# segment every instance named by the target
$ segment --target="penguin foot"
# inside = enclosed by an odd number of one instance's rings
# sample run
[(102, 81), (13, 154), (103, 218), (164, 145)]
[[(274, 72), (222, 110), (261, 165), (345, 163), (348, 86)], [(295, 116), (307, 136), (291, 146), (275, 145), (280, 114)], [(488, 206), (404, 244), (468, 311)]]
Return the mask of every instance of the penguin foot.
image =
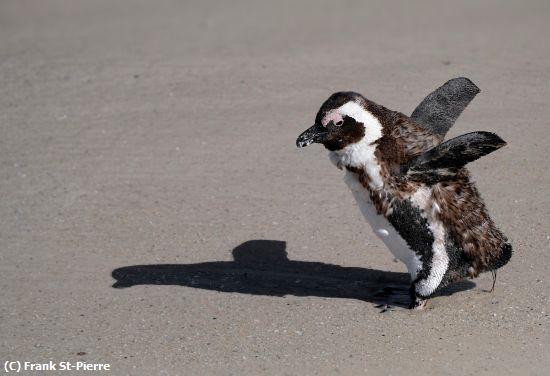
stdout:
[(427, 303), (427, 298), (425, 298), (417, 294), (414, 282), (410, 287), (409, 291), (409, 295), (411, 299), (411, 302), (409, 306), (409, 309), (421, 310), (425, 308)]
[(417, 297), (414, 301), (413, 300), (409, 306), (409, 309), (420, 310), (422, 310), (426, 307), (427, 303), (427, 299), (424, 299)]

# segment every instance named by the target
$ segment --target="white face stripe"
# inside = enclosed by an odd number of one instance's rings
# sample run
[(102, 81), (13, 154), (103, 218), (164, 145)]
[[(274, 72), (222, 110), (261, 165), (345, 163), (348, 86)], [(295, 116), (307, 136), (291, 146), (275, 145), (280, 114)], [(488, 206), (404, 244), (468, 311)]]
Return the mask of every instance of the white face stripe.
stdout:
[(354, 119), (355, 121), (363, 124), (365, 128), (365, 135), (363, 140), (369, 143), (371, 143), (379, 139), (382, 135), (382, 126), (378, 119), (371, 113), (367, 111), (359, 104), (353, 101), (349, 101), (336, 110), (343, 116), (348, 116)]
[(337, 111), (344, 116), (348, 116), (352, 118), (356, 121), (363, 124), (365, 128), (365, 136), (357, 143), (351, 144), (336, 152), (340, 157), (341, 164), (345, 166), (358, 167), (363, 167), (369, 176), (371, 189), (379, 190), (383, 188), (384, 183), (380, 171), (380, 167), (374, 153), (376, 149), (376, 145), (371, 144), (382, 136), (382, 126), (378, 119), (356, 102), (350, 101), (338, 108)]

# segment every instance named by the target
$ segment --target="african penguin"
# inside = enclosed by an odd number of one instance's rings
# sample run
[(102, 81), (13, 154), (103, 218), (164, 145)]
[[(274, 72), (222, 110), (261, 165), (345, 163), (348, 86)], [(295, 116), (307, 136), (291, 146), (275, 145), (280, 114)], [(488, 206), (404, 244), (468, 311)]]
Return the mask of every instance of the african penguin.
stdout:
[(467, 78), (458, 78), (449, 81), (425, 98), (410, 117), (377, 104), (354, 92), (336, 92), (323, 103), (315, 119), (315, 124), (301, 134), (296, 141), (298, 148), (321, 142), (329, 152), (329, 159), (339, 168), (345, 170), (345, 179), (362, 213), (376, 234), (397, 258), (406, 265), (412, 282), (410, 287), (411, 303), (410, 308), (422, 309), (427, 299), (444, 286), (467, 277), (474, 278), (483, 272), (491, 271), (496, 278), (495, 270), (506, 264), (512, 256), (512, 246), (491, 219), (465, 165), (504, 146), (505, 142), (496, 134), (488, 132), (473, 132), (444, 141), (444, 136), (462, 111), (480, 90)]

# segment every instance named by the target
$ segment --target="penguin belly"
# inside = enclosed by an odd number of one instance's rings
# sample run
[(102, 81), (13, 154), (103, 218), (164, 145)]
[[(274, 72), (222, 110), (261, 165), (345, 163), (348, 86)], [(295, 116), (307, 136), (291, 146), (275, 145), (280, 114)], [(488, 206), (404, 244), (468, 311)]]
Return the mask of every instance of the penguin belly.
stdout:
[(429, 195), (426, 188), (421, 188), (409, 199), (395, 200), (392, 205), (392, 214), (388, 216), (388, 220), (422, 261), (422, 269), (418, 272), (416, 280), (412, 280), (417, 294), (427, 298), (444, 285), (445, 277), (449, 271), (450, 259), (447, 248), (447, 236), (443, 223), (427, 216), (430, 211), (422, 205), (427, 201), (423, 199)]
[(346, 171), (345, 181), (352, 193), (364, 217), (371, 227), (373, 231), (382, 241), (396, 258), (405, 264), (413, 282), (416, 278), (418, 273), (422, 268), (422, 261), (419, 255), (411, 249), (405, 240), (396, 230), (384, 215), (378, 214), (370, 199), (369, 193), (358, 180), (356, 174)]
[(434, 293), (437, 289), (450, 282), (452, 278), (445, 278), (449, 269), (450, 261), (446, 248), (447, 242), (446, 232), (442, 224), (429, 219), (423, 214), (422, 206), (422, 197), (426, 196), (427, 191), (420, 191), (409, 199), (395, 200), (392, 204), (392, 213), (387, 218), (383, 215), (377, 213), (375, 208), (370, 199), (369, 193), (358, 180), (356, 174), (347, 171), (345, 181), (353, 195), (363, 215), (375, 233), (384, 243), (396, 258), (405, 264), (415, 286), (416, 292), (422, 296), (427, 297)]

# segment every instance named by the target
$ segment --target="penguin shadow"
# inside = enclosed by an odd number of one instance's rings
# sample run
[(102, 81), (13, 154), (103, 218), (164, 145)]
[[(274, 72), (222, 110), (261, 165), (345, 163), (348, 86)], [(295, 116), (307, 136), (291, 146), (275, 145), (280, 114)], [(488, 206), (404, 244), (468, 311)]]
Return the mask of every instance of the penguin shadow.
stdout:
[[(175, 285), (224, 292), (282, 297), (286, 295), (355, 299), (377, 304), (383, 313), (393, 307), (406, 308), (410, 301), (408, 291), (410, 282), (408, 273), (393, 272), (357, 267), (346, 267), (318, 262), (289, 260), (286, 250), (286, 242), (274, 240), (249, 240), (233, 249), (233, 261), (218, 261), (190, 264), (159, 264), (126, 266), (113, 270), (112, 276), (116, 281), (111, 287), (116, 288), (126, 288), (137, 285)], [(452, 289), (444, 289), (437, 295), (447, 295), (472, 288), (476, 285), (469, 281), (454, 284)]]

